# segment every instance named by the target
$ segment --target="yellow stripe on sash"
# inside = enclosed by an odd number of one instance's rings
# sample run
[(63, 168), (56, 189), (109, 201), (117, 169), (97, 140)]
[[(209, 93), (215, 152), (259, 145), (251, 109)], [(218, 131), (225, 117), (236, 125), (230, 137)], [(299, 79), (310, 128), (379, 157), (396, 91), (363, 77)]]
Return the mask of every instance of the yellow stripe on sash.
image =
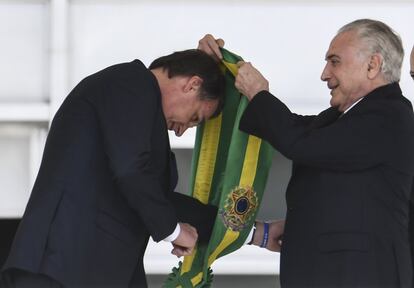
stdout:
[(195, 247), (191, 255), (187, 256), (185, 256), (184, 260), (182, 265), (181, 274), (182, 275), (187, 272), (190, 271), (191, 267), (195, 257), (197, 250)]
[(232, 229), (227, 229), (222, 241), (221, 242), (216, 248), (214, 252), (209, 256), (208, 265), (209, 266), (210, 266), (220, 253), (238, 238), (240, 232), (231, 230)]
[(196, 275), (196, 276), (191, 279), (192, 285), (195, 286), (201, 282), (202, 280), (203, 274), (201, 271), (200, 273)]
[[(217, 150), (218, 149), (222, 120), (222, 114), (205, 122), (203, 137), (201, 143), (200, 151), (194, 187), (193, 197), (201, 201), (202, 203), (207, 204), (208, 202), (211, 189), (212, 180), (214, 173)], [(181, 275), (191, 270), (192, 265), (196, 255), (196, 250), (194, 250), (192, 254), (184, 258), (181, 271)]]
[(193, 197), (201, 201), (202, 203), (206, 204), (208, 203), (214, 171), (217, 151), (219, 143), (222, 119), (222, 113), (217, 117), (206, 121), (204, 128), (199, 157), (194, 188)]
[(234, 76), (236, 77), (238, 72), (238, 68), (237, 64), (231, 63), (224, 61), (221, 62), (226, 66), (226, 67), (233, 75)]
[(239, 186), (244, 187), (246, 186), (253, 187), (254, 179), (255, 179), (258, 161), (261, 144), (261, 139), (257, 137), (249, 135), (248, 142), (245, 155)]

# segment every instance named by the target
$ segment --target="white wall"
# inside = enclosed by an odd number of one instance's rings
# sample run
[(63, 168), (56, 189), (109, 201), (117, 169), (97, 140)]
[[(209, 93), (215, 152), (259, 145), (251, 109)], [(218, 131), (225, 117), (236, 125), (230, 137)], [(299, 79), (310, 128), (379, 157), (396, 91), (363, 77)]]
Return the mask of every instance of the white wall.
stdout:
[[(284, 1), (223, 1), (211, 3), (207, 1), (132, 1), (122, 5), (106, 1), (105, 4), (97, 5), (97, 1), (72, 1), (70, 13), (71, 30), (70, 37), (72, 62), (71, 71), (71, 87), (87, 74), (114, 63), (139, 58), (148, 64), (156, 57), (178, 50), (196, 47), (199, 39), (206, 33), (211, 33), (226, 40), (226, 47), (240, 55), (258, 67), (270, 81), (272, 91), (292, 108), (300, 113), (316, 113), (329, 105), (329, 91), (319, 78), (324, 64), (324, 57), (330, 41), (341, 26), (358, 18), (372, 18), (386, 22), (399, 33), (404, 41), (405, 50), (409, 53), (414, 42), (414, 33), (411, 21), (414, 14), (414, 2), (403, 3), (393, 2), (389, 4), (372, 2), (359, 4), (346, 1), (333, 1), (329, 2), (311, 1), (296, 2)], [(414, 98), (414, 87), (408, 73), (409, 58), (404, 63), (401, 86), (412, 101)]]

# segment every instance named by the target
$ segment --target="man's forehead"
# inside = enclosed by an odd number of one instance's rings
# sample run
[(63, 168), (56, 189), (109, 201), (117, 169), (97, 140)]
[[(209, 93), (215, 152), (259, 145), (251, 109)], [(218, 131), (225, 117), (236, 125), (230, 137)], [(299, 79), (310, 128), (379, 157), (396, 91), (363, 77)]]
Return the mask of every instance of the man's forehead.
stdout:
[(338, 50), (342, 49), (343, 47), (343, 45), (341, 41), (341, 33), (333, 38), (326, 53), (325, 58), (326, 60), (330, 59), (335, 56), (338, 56)]
[(356, 37), (356, 32), (354, 31), (347, 31), (339, 34), (335, 36), (336, 37), (332, 40), (328, 50), (326, 53), (325, 59), (328, 60), (335, 57), (340, 58), (345, 55), (343, 54), (349, 52), (352, 50), (360, 50), (361, 48), (361, 44)]

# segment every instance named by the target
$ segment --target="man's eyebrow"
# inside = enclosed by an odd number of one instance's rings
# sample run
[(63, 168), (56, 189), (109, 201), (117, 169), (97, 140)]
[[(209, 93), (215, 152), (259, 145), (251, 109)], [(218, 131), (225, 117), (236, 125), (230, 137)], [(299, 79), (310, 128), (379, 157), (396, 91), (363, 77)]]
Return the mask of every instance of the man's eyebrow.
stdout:
[(335, 54), (330, 54), (326, 56), (325, 59), (326, 60), (331, 60), (333, 58), (339, 58), (337, 59), (341, 58), (337, 55)]

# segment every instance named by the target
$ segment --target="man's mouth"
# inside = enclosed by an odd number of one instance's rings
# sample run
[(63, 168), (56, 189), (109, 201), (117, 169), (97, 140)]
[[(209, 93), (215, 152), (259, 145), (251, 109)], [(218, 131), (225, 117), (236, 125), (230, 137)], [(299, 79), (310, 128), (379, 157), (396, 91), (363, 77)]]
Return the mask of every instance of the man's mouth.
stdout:
[(334, 85), (330, 85), (328, 82), (328, 87), (331, 91), (330, 94), (332, 95), (337, 87), (340, 85), (338, 84)]
[(331, 84), (328, 82), (327, 84), (328, 88), (332, 90), (338, 87), (340, 85), (338, 84)]

